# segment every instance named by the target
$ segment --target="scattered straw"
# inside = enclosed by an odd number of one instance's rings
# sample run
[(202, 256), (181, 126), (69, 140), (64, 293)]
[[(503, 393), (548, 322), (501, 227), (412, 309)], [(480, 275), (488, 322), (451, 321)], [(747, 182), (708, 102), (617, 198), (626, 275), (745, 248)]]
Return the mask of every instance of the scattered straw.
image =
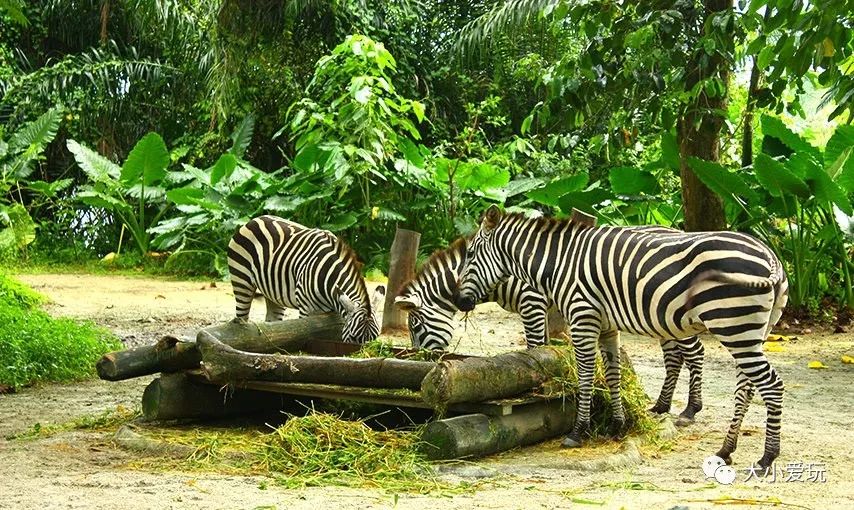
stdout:
[(245, 429), (141, 429), (136, 432), (165, 443), (189, 446), (192, 452), (186, 459), (149, 458), (134, 462), (133, 468), (196, 470), (246, 475), (250, 474), (270, 476), (275, 482), (288, 488), (331, 485), (376, 488), (392, 492), (427, 493), (435, 491), (458, 491), (465, 487), (450, 485), (439, 480), (428, 462), (418, 450), (418, 437), (415, 432), (375, 431), (361, 421), (346, 421), (329, 414), (313, 412), (303, 417), (293, 416), (283, 425), (269, 432)]
[(47, 438), (66, 431), (75, 430), (84, 430), (99, 431), (112, 430), (141, 416), (141, 411), (137, 408), (133, 410), (120, 405), (113, 409), (94, 415), (84, 415), (66, 422), (47, 424), (36, 423), (27, 430), (7, 436), (8, 440), (27, 440)]

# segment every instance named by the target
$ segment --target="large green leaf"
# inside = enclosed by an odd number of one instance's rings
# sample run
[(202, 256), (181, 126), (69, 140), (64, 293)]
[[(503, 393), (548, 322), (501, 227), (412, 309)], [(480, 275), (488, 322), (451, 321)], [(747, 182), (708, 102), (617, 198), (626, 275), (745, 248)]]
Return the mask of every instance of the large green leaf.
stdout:
[(669, 169), (676, 171), (680, 171), (680, 163), (681, 159), (678, 144), (675, 135), (667, 131), (662, 133), (661, 146), (662, 160)]
[(802, 179), (796, 175), (782, 163), (773, 159), (765, 154), (759, 154), (755, 159), (754, 164), (754, 168), (757, 179), (762, 186), (773, 196), (780, 197), (787, 195), (795, 195), (801, 198), (808, 198), (810, 194), (810, 189)]
[(765, 136), (773, 137), (777, 139), (794, 152), (806, 152), (818, 158), (820, 157), (820, 151), (796, 133), (788, 128), (780, 119), (769, 115), (763, 115), (761, 118), (762, 131)]
[(854, 125), (847, 124), (838, 126), (835, 132), (826, 145), (824, 156), (825, 166), (828, 173), (833, 180), (849, 193), (854, 193)]
[(0, 234), (0, 244), (3, 249), (8, 249), (13, 248), (20, 250), (27, 246), (35, 240), (36, 230), (36, 226), (25, 207), (19, 204), (15, 204), (4, 209), (2, 214), (3, 220), (8, 225)]
[(694, 157), (690, 157), (687, 162), (697, 177), (711, 190), (726, 200), (733, 200), (737, 197), (755, 203), (756, 195), (746, 182), (739, 174), (732, 172), (722, 165)]
[(573, 207), (589, 214), (597, 215), (598, 205), (605, 201), (616, 198), (607, 190), (600, 187), (593, 187), (583, 191), (575, 191), (563, 194), (558, 200), (560, 209), (564, 214), (571, 214)]
[(44, 149), (55, 137), (61, 121), (61, 112), (56, 109), (50, 109), (35, 120), (28, 123), (13, 135), (10, 141), (10, 146), (14, 151), (19, 152), (25, 151), (28, 157), (34, 157), (42, 152)]
[(588, 174), (584, 173), (580, 173), (572, 176), (559, 179), (552, 181), (542, 188), (531, 191), (527, 193), (528, 198), (538, 203), (551, 206), (557, 206), (559, 198), (568, 193), (581, 191), (587, 185), (589, 178)]
[(544, 185), (544, 182), (542, 178), (534, 177), (528, 178), (516, 179), (509, 182), (507, 184), (503, 189), (504, 195), (508, 198), (521, 194), (529, 192)]
[(851, 202), (848, 197), (848, 193), (830, 178), (826, 171), (818, 164), (814, 162), (814, 164), (805, 165), (806, 180), (817, 200), (825, 204), (835, 204), (848, 216), (854, 215)]
[(94, 151), (80, 144), (73, 139), (69, 139), (66, 144), (69, 151), (74, 155), (75, 159), (80, 167), (91, 181), (98, 183), (110, 182), (119, 178), (121, 174), (121, 168), (113, 162)]
[(275, 195), (266, 199), (263, 209), (266, 211), (281, 212), (294, 212), (299, 206), (307, 201), (307, 199), (298, 195), (289, 195), (285, 196), (281, 195)]
[(239, 158), (243, 158), (246, 150), (251, 142), (254, 130), (255, 122), (254, 116), (251, 114), (247, 114), (235, 130), (230, 137), (233, 143), (228, 152)]
[(217, 161), (210, 171), (210, 185), (215, 186), (223, 179), (227, 179), (234, 171), (238, 162), (236, 157), (230, 153), (224, 153)]
[(659, 189), (658, 183), (655, 177), (647, 171), (634, 167), (615, 167), (610, 170), (609, 175), (609, 179), (611, 186), (612, 192), (622, 195), (636, 195), (645, 194), (649, 195), (657, 193)]
[(199, 188), (191, 187), (183, 187), (170, 190), (166, 193), (167, 199), (177, 205), (198, 205), (205, 200), (205, 191)]
[(344, 230), (357, 223), (357, 217), (351, 213), (343, 213), (334, 217), (327, 223), (321, 226), (321, 228), (334, 232)]
[(467, 163), (461, 165), (454, 177), (461, 189), (477, 191), (484, 191), (497, 189), (506, 185), (510, 180), (510, 173), (508, 170), (489, 163)]
[(152, 132), (144, 136), (131, 151), (122, 167), (121, 174), (121, 180), (127, 184), (135, 183), (141, 180), (146, 187), (159, 182), (165, 177), (170, 160), (168, 149), (159, 134)]

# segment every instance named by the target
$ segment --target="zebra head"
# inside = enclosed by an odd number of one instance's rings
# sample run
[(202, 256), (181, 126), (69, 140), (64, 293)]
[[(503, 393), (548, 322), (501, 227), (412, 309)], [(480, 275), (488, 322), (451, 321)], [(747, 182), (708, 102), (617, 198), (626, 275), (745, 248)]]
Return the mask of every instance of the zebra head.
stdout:
[(369, 342), (377, 338), (379, 334), (379, 322), (376, 315), (376, 311), (385, 294), (385, 286), (380, 286), (374, 291), (371, 301), (365, 300), (361, 303), (356, 302), (343, 292), (339, 294), (338, 301), (343, 310), (344, 324), (341, 341), (361, 344)]
[(453, 335), (455, 327), (454, 316), (456, 311), (448, 309), (435, 301), (421, 299), (416, 290), (412, 289), (405, 292), (395, 298), (395, 305), (399, 308), (408, 312), (408, 326), (413, 349), (446, 350)]
[(492, 205), (486, 212), (477, 232), (470, 241), (463, 265), (460, 271), (459, 290), (455, 300), (456, 306), (462, 311), (467, 312), (472, 310), (476, 303), (483, 301), (491, 289), (508, 278), (510, 274), (497, 250), (495, 231), (502, 219), (502, 213), (497, 206)]

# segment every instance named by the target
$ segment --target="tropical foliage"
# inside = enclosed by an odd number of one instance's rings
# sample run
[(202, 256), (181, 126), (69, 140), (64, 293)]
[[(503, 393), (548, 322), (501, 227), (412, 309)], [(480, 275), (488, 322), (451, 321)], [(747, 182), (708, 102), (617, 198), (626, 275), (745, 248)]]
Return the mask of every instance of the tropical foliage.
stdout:
[(596, 214), (604, 224), (663, 224), (686, 229), (736, 228), (763, 238), (789, 266), (793, 304), (813, 307), (826, 297), (851, 306), (851, 133), (854, 63), (850, 0), (813, 2), (706, 0), (620, 2), (552, 0), (394, 0), (257, 2), (176, 0), (83, 0), (0, 1), (0, 247), (7, 258), (33, 253), (102, 256), (109, 252), (168, 252), (169, 267), (223, 275), (225, 246), (236, 226), (265, 212), (334, 231), (348, 240), (368, 265), (383, 270), (396, 226), (420, 230), (425, 254), (472, 230), (483, 208), (494, 202), (516, 211), (570, 214), (574, 207)]

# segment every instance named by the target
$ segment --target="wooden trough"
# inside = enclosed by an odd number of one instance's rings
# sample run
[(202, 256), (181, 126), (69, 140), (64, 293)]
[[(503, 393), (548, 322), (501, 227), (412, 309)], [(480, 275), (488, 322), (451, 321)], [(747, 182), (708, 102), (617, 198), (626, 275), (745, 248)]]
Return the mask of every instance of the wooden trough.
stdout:
[(194, 342), (166, 337), (155, 345), (107, 354), (96, 364), (100, 377), (107, 380), (119, 380), (161, 372), (161, 376), (152, 381), (143, 393), (142, 407), (145, 420), (207, 419), (281, 410), (297, 410), (296, 400), (337, 400), (367, 403), (394, 408), (423, 410), (434, 417), (423, 430), (424, 450), (429, 459), (446, 459), (486, 455), (547, 439), (567, 432), (575, 419), (573, 402), (536, 395), (530, 391), (563, 372), (564, 354), (559, 348), (546, 346), (489, 357), (469, 357), (446, 354), (433, 361), (413, 361), (414, 351), (394, 348), (392, 358), (348, 358), (363, 346), (331, 340), (340, 336), (341, 321), (330, 314), (273, 323), (230, 323), (202, 329)]

